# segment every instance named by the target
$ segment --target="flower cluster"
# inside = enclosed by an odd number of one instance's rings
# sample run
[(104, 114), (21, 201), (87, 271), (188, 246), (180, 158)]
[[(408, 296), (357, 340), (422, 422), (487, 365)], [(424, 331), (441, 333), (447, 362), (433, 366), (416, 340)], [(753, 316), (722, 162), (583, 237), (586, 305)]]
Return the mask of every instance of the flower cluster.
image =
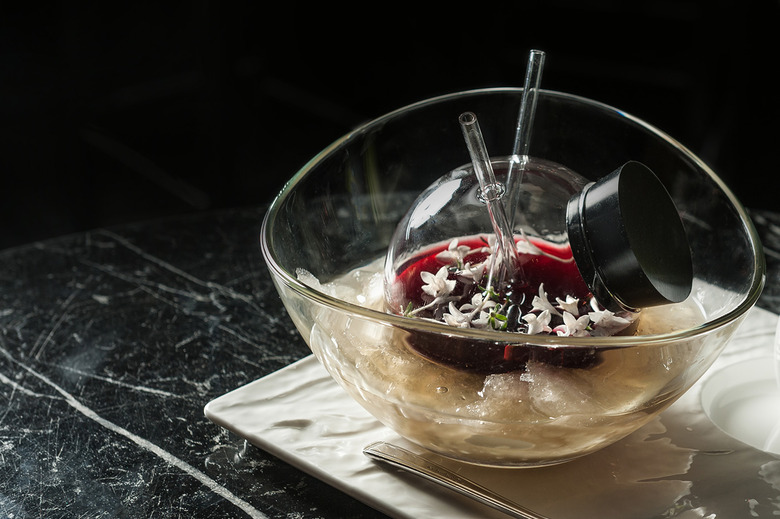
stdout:
[[(478, 286), (485, 276), (491, 260), (490, 243), (478, 252), (487, 252), (485, 259), (477, 264), (471, 265), (466, 259), (476, 251), (460, 244), (456, 239), (451, 241), (447, 249), (437, 254), (437, 259), (445, 263), (436, 273), (421, 272), (422, 290), (431, 301), (417, 309), (407, 308), (406, 314), (411, 316), (436, 308), (444, 308), (435, 319), (452, 326), (464, 328), (477, 328), (514, 331), (533, 335), (538, 334), (579, 337), (597, 335), (612, 335), (630, 325), (631, 321), (599, 306), (594, 297), (584, 302), (568, 294), (564, 299), (556, 297), (551, 301), (542, 282), (525, 313), (521, 314), (519, 307), (491, 288)], [(453, 294), (459, 279), (479, 288), (469, 296)], [(539, 254), (544, 253), (524, 239), (518, 242), (518, 252), (525, 254)]]

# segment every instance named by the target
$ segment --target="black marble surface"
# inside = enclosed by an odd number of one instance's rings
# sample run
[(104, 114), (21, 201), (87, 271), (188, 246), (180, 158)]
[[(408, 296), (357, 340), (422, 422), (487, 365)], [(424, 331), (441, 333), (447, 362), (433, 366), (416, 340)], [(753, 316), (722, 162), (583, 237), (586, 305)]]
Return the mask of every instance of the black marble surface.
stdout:
[[(267, 517), (272, 518), (383, 518), (373, 510), (214, 425), (204, 417), (203, 406), (213, 398), (281, 368), (310, 353), (287, 318), (260, 254), (259, 236), (264, 207), (199, 214), (90, 231), (13, 248), (0, 254), (0, 517), (29, 518)], [(780, 215), (756, 211), (752, 215), (767, 250), (768, 284), (759, 305), (776, 312), (780, 310)]]
[(207, 517), (338, 518), (381, 517), (381, 515), (228, 433), (204, 418), (203, 407), (209, 400), (285, 366), (310, 353), (287, 318), (260, 254), (259, 237), (263, 208), (203, 214), (77, 234), (7, 250), (0, 257), (0, 517), (106, 517)]

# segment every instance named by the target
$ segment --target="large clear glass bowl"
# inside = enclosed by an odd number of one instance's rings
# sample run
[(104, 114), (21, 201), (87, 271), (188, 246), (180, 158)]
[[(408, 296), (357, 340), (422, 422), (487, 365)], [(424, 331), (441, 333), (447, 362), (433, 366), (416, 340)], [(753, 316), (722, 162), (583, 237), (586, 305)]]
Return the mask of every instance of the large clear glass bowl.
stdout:
[[(559, 463), (596, 451), (641, 427), (679, 398), (712, 364), (760, 294), (764, 281), (764, 260), (760, 242), (744, 208), (708, 166), (668, 135), (624, 112), (589, 99), (551, 91), (540, 91), (530, 155), (564, 165), (593, 181), (631, 159), (645, 163), (664, 182), (680, 212), (691, 245), (695, 281), (688, 301), (642, 313), (639, 335), (577, 338), (458, 328), (384, 312), (376, 289), (381, 280), (381, 264), (396, 226), (419, 193), (444, 174), (470, 161), (457, 119), (463, 111), (477, 113), (490, 155), (510, 156), (522, 89), (504, 88), (461, 92), (416, 103), (371, 121), (339, 139), (306, 164), (285, 186), (266, 214), (262, 231), (262, 250), (277, 289), (296, 329), (335, 380), (371, 414), (403, 437), (440, 454), (463, 461), (490, 466), (525, 467)], [(476, 352), (500, 349), (521, 351), (528, 360), (523, 368), (502, 373), (473, 372), (431, 360), (408, 346), (412, 341), (450, 345)], [(368, 285), (375, 290), (367, 296), (345, 288), (336, 289), (347, 279)], [(580, 362), (553, 362), (554, 358), (586, 359)]]

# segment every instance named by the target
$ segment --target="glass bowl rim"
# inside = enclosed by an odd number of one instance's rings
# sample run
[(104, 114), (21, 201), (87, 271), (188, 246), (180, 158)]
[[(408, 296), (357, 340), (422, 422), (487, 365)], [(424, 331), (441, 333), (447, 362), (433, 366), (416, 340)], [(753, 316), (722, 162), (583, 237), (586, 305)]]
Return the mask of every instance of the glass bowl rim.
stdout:
[(616, 348), (680, 341), (704, 334), (727, 325), (743, 315), (754, 306), (764, 288), (766, 268), (762, 244), (753, 224), (741, 202), (707, 164), (676, 140), (658, 128), (624, 111), (607, 104), (574, 94), (550, 90), (539, 89), (540, 95), (578, 102), (625, 118), (658, 137), (684, 154), (715, 182), (734, 207), (746, 229), (754, 253), (751, 285), (746, 297), (734, 308), (722, 315), (699, 325), (665, 333), (636, 336), (580, 337), (545, 335), (532, 335), (471, 328), (460, 328), (426, 320), (409, 318), (356, 305), (321, 292), (300, 281), (277, 262), (272, 245), (273, 237), (268, 234), (283, 202), (314, 167), (345, 144), (371, 128), (379, 125), (403, 112), (465, 96), (501, 93), (522, 93), (522, 87), (493, 87), (460, 91), (437, 96), (406, 105), (362, 124), (336, 140), (313, 157), (290, 178), (271, 203), (263, 219), (261, 230), (261, 250), (271, 274), (279, 277), (285, 285), (303, 297), (342, 313), (388, 326), (459, 338), (529, 346), (553, 347)]

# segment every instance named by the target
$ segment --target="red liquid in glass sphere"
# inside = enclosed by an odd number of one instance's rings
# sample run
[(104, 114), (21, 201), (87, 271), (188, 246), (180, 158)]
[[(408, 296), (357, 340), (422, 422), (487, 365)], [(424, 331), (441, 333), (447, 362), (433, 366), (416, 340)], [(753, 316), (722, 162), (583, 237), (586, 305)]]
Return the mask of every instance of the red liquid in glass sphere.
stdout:
[[(530, 239), (536, 253), (518, 253), (516, 275), (495, 290), (500, 294), (500, 311), (506, 319), (504, 329), (523, 333), (528, 325), (520, 317), (533, 311), (533, 301), (542, 284), (548, 301), (566, 300), (568, 296), (578, 299), (577, 307), (581, 316), (590, 309), (591, 295), (575, 264), (570, 247), (536, 239)], [(521, 369), (531, 360), (567, 367), (587, 367), (598, 361), (592, 349), (543, 347), (512, 344), (501, 341), (477, 341), (453, 336), (443, 337), (440, 333), (411, 331), (406, 338), (408, 346), (422, 355), (441, 364), (469, 371), (496, 373)], [(425, 251), (408, 261), (398, 269), (399, 273), (395, 282), (388, 292), (389, 305), (397, 313), (414, 312), (416, 317), (441, 320), (444, 313), (450, 311), (450, 302), (459, 307), (470, 302), (475, 294), (483, 294), (488, 275), (476, 280), (460, 275), (458, 266), (453, 265), (451, 258), (442, 258), (441, 253), (446, 253), (449, 243)], [(447, 279), (455, 282), (455, 287), (443, 301), (437, 304), (432, 296), (423, 290), (422, 272), (436, 273), (443, 267), (449, 267)], [(489, 253), (488, 243), (478, 236), (458, 240), (457, 246), (467, 246), (471, 251), (462, 256), (460, 263), (461, 273), (463, 264), (478, 264), (486, 259)], [(516, 343), (517, 335), (511, 339)]]

